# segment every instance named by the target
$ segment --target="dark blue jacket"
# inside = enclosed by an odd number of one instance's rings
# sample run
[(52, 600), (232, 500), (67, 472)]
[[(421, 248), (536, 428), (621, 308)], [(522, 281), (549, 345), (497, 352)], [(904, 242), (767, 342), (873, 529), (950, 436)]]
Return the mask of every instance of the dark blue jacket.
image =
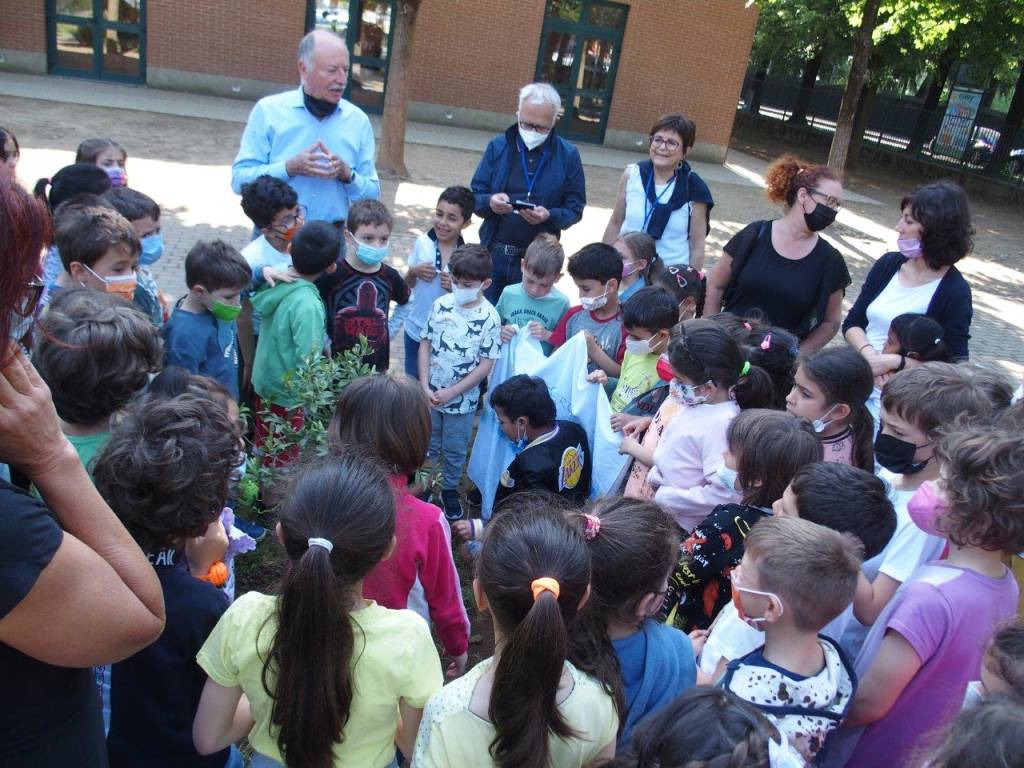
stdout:
[[(925, 314), (940, 324), (944, 331), (944, 341), (955, 360), (967, 360), (969, 356), (968, 346), (970, 325), (973, 313), (971, 289), (967, 281), (955, 266), (951, 266), (941, 279), (929, 304)], [(907, 259), (897, 252), (889, 252), (879, 259), (869, 271), (856, 301), (849, 312), (843, 324), (843, 334), (851, 327), (867, 328), (866, 312), (868, 307), (885, 288)]]
[[(576, 147), (558, 136), (553, 129), (546, 142), (551, 155), (537, 181), (531, 198), (550, 211), (550, 217), (540, 228), (557, 236), (564, 230), (580, 220), (586, 203), (585, 179), (579, 152)], [(516, 141), (519, 129), (514, 125), (489, 142), (474, 174), (471, 185), (476, 205), (475, 213), (484, 219), (479, 235), (482, 244), (489, 247), (494, 241), (500, 218), (490, 209), (489, 200), (492, 195), (505, 191), (512, 163), (517, 158)]]

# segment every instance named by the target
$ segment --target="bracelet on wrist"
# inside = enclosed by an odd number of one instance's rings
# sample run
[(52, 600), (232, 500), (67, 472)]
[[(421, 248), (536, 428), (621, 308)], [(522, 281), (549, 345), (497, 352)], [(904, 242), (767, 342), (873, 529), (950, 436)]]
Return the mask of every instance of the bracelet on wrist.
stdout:
[(865, 349), (871, 347), (873, 348), (871, 343), (866, 343), (858, 348), (858, 353), (862, 352)]
[(900, 355), (900, 362), (899, 366), (895, 370), (896, 373), (905, 369), (907, 361), (906, 355)]

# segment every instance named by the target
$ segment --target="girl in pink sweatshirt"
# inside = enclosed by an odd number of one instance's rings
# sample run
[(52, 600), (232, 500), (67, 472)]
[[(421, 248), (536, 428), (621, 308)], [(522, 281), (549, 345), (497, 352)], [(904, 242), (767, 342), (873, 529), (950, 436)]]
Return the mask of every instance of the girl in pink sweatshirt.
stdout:
[(762, 368), (747, 361), (741, 347), (723, 327), (712, 320), (696, 319), (682, 323), (667, 350), (674, 380), (670, 381), (670, 396), (683, 406), (663, 433), (655, 451), (644, 449), (627, 428), (619, 450), (652, 467), (647, 479), (655, 489), (654, 500), (673, 517), (683, 530), (689, 532), (719, 504), (739, 501), (739, 493), (729, 481), (729, 469), (719, 472), (727, 446), (726, 434), (730, 422), (742, 409), (771, 407), (775, 395), (772, 377)]
[(363, 596), (387, 608), (415, 610), (432, 623), (450, 661), (447, 671), (449, 678), (461, 675), (466, 667), (470, 626), (452, 553), (449, 527), (440, 508), (414, 497), (409, 491), (407, 477), (421, 467), (426, 455), (431, 431), (430, 410), (426, 396), (416, 381), (401, 373), (390, 372), (358, 379), (349, 384), (340, 396), (329, 430), (332, 446), (347, 445), (358, 446), (383, 462), (391, 473), (396, 505), (395, 546), (393, 553), (380, 562), (364, 579)]

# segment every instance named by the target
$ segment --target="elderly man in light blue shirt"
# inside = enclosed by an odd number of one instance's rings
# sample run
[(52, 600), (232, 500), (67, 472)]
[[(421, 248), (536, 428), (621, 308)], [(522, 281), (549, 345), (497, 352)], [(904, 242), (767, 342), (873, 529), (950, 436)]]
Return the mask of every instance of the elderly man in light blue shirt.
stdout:
[(307, 210), (307, 220), (322, 220), (338, 223), (346, 219), (350, 203), (363, 198), (379, 198), (380, 184), (374, 164), (374, 136), (369, 119), (361, 109), (342, 99), (349, 71), (349, 54), (343, 40), (329, 31), (314, 31), (304, 37), (298, 49), (298, 67), (301, 78), (301, 88), (260, 99), (250, 114), (232, 170), (232, 189), (240, 195), (242, 185), (265, 173), (288, 182), (296, 191), (299, 201)]

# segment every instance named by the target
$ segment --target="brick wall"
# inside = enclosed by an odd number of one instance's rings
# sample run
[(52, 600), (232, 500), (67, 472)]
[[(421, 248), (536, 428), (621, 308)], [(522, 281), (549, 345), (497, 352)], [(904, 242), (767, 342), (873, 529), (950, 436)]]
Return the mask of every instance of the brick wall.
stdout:
[(0, 51), (6, 49), (46, 53), (44, 1), (40, 0), (3, 0), (0, 16)]
[(546, 0), (442, 0), (429, 0), (422, 4), (418, 17), (412, 64), (411, 100), (508, 114), (515, 113), (518, 88), (533, 80)]
[(657, 117), (669, 111), (682, 111), (696, 121), (697, 141), (727, 146), (758, 16), (756, 7), (745, 8), (743, 0), (636, 0), (631, 3), (609, 118), (608, 129), (646, 132)]
[(284, 83), (297, 83), (296, 47), (304, 32), (305, 3), (301, 0), (191, 0), (151, 1), (147, 3), (148, 27), (148, 67)]

